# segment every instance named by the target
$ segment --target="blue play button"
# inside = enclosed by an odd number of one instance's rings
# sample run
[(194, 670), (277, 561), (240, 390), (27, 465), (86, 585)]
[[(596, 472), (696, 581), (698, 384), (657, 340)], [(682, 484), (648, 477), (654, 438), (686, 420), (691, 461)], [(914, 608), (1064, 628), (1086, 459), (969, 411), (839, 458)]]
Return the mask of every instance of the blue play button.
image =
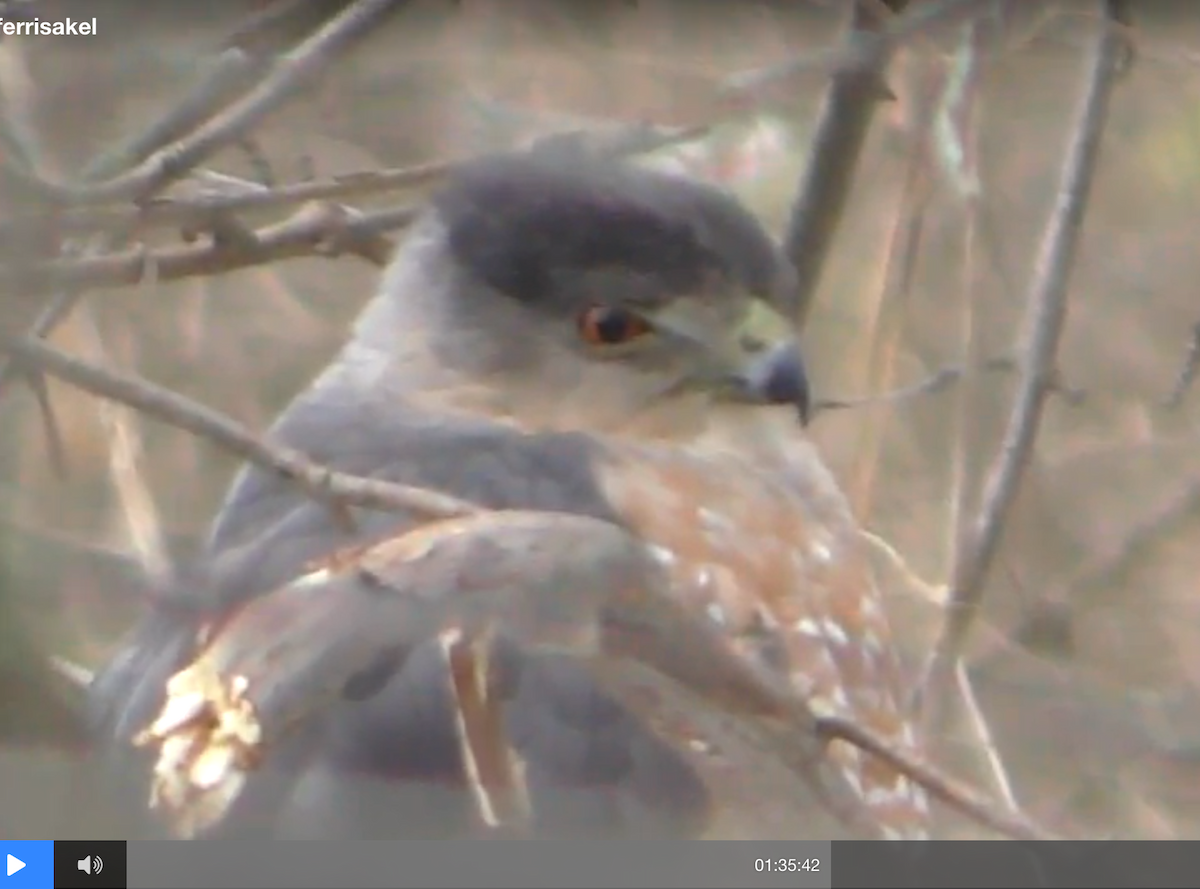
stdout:
[(54, 884), (53, 867), (53, 841), (0, 841), (0, 853), (5, 859), (5, 877), (0, 880), (0, 889), (53, 889)]

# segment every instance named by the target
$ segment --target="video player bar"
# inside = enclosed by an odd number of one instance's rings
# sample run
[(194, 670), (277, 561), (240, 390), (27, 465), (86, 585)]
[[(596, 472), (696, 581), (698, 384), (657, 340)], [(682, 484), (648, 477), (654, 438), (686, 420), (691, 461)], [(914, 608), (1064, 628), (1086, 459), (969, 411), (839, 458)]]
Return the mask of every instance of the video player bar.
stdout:
[(919, 887), (966, 889), (979, 886), (1033, 887), (1195, 887), (1200, 868), (1200, 842), (932, 842), (928, 843), (810, 842), (712, 842), (708, 843), (543, 841), (539, 842), (368, 841), (358, 842), (164, 842), (0, 841), (0, 856), (6, 859), (6, 875), (0, 889), (177, 889), (400, 889), (431, 886), (532, 889), (543, 887), (686, 887), (690, 889), (737, 887)]
[(714, 889), (751, 886), (826, 889), (830, 886), (830, 843), (807, 842), (671, 843), (664, 842), (376, 841), (343, 842), (131, 841), (127, 843), (48, 842), (0, 843), (0, 849), (26, 862), (25, 868), (0, 885), (0, 889), (304, 889), (400, 889), (437, 886), (528, 889), (615, 886)]

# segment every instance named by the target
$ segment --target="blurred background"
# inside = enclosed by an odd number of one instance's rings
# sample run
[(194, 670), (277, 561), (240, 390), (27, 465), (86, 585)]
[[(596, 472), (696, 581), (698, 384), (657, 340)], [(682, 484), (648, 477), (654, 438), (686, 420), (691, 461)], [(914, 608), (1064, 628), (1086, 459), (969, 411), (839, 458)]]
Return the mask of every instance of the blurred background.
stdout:
[[(1200, 392), (1166, 406), (1200, 313), (1200, 251), (1193, 242), (1200, 220), (1200, 7), (1183, 2), (1135, 3), (1138, 55), (1117, 90), (1076, 270), (1059, 371), (1072, 397), (1054, 396), (989, 583), (983, 618), (972, 636), (970, 675), (1019, 802), (1040, 819), (1088, 836), (1196, 838), (1200, 824)], [(714, 93), (728, 76), (837, 43), (842, 7), (834, 2), (430, 2), (413, 2), (253, 133), (252, 144), (226, 149), (208, 168), (275, 183), (411, 164), (513, 146), (581, 119), (685, 125), (708, 121)], [(894, 234), (915, 200), (910, 174), (925, 95), (939, 95), (954, 64), (959, 32), (949, 28), (914, 42), (896, 59), (843, 224), (803, 336), (819, 398), (852, 398), (910, 385), (963, 361), (963, 321), (971, 307), (989, 358), (1012, 354), (1038, 237), (1053, 194), (1099, 3), (1010, 4), (999, 42), (983, 56), (975, 120), (981, 199), (975, 220), (949, 165), (932, 156), (917, 178), (925, 215), (909, 293), (896, 296)], [(175, 558), (184, 558), (202, 534), (236, 465), (225, 453), (178, 430), (134, 417), (50, 382), (68, 470), (57, 472), (31, 392), (10, 385), (0, 408), (0, 837), (63, 837), (61, 814), (80, 802), (68, 769), (80, 746), (71, 686), (38, 666), (51, 652), (94, 667), (133, 620), (148, 587), (118, 489), (144, 493), (140, 515)], [(377, 269), (350, 257), (296, 260), (214, 277), (95, 292), (52, 339), (62, 349), (144, 374), (260, 429), (331, 355), (374, 285)], [(881, 564), (906, 651), (916, 663), (940, 626), (936, 591), (951, 569), (957, 472), (973, 487), (1000, 440), (1015, 374), (998, 371), (971, 385), (967, 428), (959, 428), (959, 388), (820, 414), (810, 430), (868, 527), (894, 547), (919, 585), (886, 559)], [(64, 177), (177, 102), (256, 3), (39, 2), (40, 16), (97, 17), (98, 36), (19, 38), (36, 95), (34, 122), (51, 170)], [(740, 114), (726, 114), (710, 136), (657, 157), (733, 187), (774, 229), (783, 226), (827, 77), (816, 71), (793, 78)], [(0, 327), (28, 324), (28, 300), (0, 295)], [(138, 471), (114, 471), (113, 442), (133, 432)], [(120, 835), (99, 815), (89, 831)]]

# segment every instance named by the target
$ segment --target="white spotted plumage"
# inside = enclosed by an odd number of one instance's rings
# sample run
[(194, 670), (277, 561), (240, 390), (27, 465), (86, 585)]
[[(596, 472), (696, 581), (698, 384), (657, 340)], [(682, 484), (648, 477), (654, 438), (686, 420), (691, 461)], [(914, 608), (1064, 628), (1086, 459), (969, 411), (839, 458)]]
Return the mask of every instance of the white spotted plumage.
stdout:
[[(638, 445), (607, 482), (612, 500), (640, 534), (675, 554), (669, 561), (682, 593), (744, 652), (754, 648), (746, 639), (765, 630), (778, 634), (788, 651), (787, 678), (815, 715), (847, 717), (907, 749), (917, 745), (916, 731), (902, 708), (902, 680), (881, 592), (844, 501), (825, 490), (824, 497), (814, 494), (814, 486), (779, 486), (779, 476), (794, 477), (806, 468), (753, 465), (697, 448), (685, 451)], [(924, 791), (892, 768), (848, 743), (836, 740), (827, 746), (826, 761), (858, 802), (878, 838), (926, 838), (930, 811)], [(670, 505), (656, 499), (653, 491), (672, 489)], [(680, 500), (695, 504), (688, 515), (679, 513)]]

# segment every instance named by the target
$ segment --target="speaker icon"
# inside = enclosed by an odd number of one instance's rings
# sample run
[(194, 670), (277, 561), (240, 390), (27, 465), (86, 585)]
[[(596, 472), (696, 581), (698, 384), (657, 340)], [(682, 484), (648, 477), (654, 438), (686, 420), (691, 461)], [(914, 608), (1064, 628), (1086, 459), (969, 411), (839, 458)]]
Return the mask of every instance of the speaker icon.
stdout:
[(87, 856), (77, 861), (77, 870), (87, 874), (98, 874), (102, 872), (103, 868), (103, 860), (98, 856)]

